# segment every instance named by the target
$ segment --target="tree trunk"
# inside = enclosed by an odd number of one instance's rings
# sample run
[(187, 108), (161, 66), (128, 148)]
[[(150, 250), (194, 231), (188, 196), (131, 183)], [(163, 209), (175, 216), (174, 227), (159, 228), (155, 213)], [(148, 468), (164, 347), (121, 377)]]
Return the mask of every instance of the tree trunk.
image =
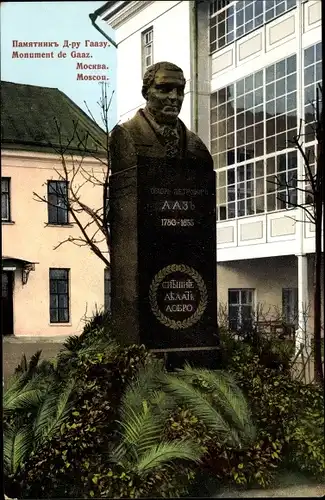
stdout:
[(320, 113), (320, 98), (318, 89), (316, 93), (317, 99), (317, 107), (316, 111), (317, 121), (316, 134), (317, 144), (316, 177), (315, 182), (316, 184), (314, 194), (315, 220), (315, 279), (314, 302), (314, 363), (315, 377), (318, 382), (324, 384), (324, 377), (322, 361), (321, 336), (321, 332), (322, 312), (321, 308), (322, 300), (322, 281), (321, 277), (323, 256), (322, 251), (322, 241), (323, 211), (325, 212), (324, 205), (325, 172), (324, 169), (324, 122), (325, 116), (322, 110)]
[(316, 217), (315, 232), (315, 249), (314, 272), (314, 374), (317, 381), (323, 384), (324, 383), (324, 379), (322, 363), (321, 342), (321, 279), (322, 257), (322, 199), (318, 196), (317, 196), (315, 213)]

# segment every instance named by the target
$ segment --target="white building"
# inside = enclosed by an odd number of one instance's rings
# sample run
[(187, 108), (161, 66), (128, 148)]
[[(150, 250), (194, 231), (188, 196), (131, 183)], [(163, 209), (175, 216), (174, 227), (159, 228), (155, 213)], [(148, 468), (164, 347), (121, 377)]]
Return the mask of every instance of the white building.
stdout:
[[(198, 133), (213, 155), (217, 177), (217, 200), (218, 210), (217, 241), (218, 303), (227, 305), (230, 317), (239, 322), (258, 304), (278, 308), (288, 321), (303, 325), (307, 307), (312, 315), (314, 228), (308, 221), (301, 207), (288, 210), (288, 196), (301, 203), (304, 194), (294, 189), (294, 179), (303, 177), (303, 159), (288, 142), (297, 133), (302, 119), (302, 132), (305, 136), (306, 147), (313, 153), (315, 142), (309, 127), (314, 115), (311, 103), (315, 98), (316, 84), (321, 81), (321, 1), (287, 0), (202, 1), (108, 1), (97, 13), (115, 30), (118, 49), (117, 87), (118, 121), (127, 121), (144, 103), (141, 95), (142, 73), (152, 63), (165, 60), (176, 63), (183, 68), (187, 83), (181, 118), (190, 129)], [(275, 174), (293, 187), (288, 195), (276, 186)]]

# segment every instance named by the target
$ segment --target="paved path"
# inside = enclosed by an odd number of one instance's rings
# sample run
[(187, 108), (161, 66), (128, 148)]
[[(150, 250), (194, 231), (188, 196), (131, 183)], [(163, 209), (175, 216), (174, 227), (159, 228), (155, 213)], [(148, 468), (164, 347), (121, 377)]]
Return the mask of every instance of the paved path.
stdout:
[(27, 361), (38, 350), (42, 350), (41, 359), (49, 359), (56, 356), (67, 336), (47, 337), (16, 337), (3, 337), (3, 375), (5, 388), (8, 379), (14, 372), (15, 369), (20, 362), (23, 354), (26, 354)]
[[(310, 498), (315, 497), (320, 497), (320, 498), (325, 496), (325, 485), (320, 485), (318, 486), (291, 486), (284, 488), (275, 489), (255, 490), (248, 490), (244, 492), (232, 491), (225, 492), (221, 494), (217, 495), (211, 498), (257, 498), (292, 497), (296, 498), (299, 497), (306, 497)], [(5, 495), (5, 500), (18, 500), (16, 499), (11, 499)]]
[(301, 473), (290, 471), (282, 471), (275, 476), (271, 485), (266, 489), (255, 489), (245, 490), (225, 489), (223, 492), (210, 496), (214, 498), (264, 498), (287, 497), (309, 497), (307, 498), (318, 497), (320, 498), (325, 496), (325, 477), (324, 482), (320, 483), (314, 480), (309, 479)]
[(325, 485), (316, 485), (311, 486), (305, 485), (297, 485), (295, 486), (289, 486), (281, 488), (273, 489), (254, 490), (238, 491), (230, 490), (213, 496), (213, 498), (261, 498), (284, 497), (306, 497), (310, 498), (315, 497), (325, 497)]

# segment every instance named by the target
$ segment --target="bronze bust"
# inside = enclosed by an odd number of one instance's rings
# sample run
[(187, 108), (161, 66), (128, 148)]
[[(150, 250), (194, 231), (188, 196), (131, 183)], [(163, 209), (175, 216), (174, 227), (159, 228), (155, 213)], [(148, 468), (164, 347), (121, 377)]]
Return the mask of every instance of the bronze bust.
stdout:
[(114, 128), (111, 135), (111, 146), (112, 174), (137, 165), (137, 156), (177, 158), (195, 157), (200, 158), (212, 164), (212, 159), (208, 150), (199, 137), (188, 129), (178, 117), (182, 106), (186, 81), (182, 69), (170, 62), (159, 62), (148, 68), (143, 79), (142, 94), (146, 101), (146, 107), (138, 111), (132, 119)]

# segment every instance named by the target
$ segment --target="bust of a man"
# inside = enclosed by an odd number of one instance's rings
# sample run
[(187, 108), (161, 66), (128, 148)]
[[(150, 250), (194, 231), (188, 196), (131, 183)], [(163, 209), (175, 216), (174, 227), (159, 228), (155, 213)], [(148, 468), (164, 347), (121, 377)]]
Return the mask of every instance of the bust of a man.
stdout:
[(138, 111), (132, 119), (114, 128), (111, 135), (112, 174), (133, 167), (137, 164), (137, 156), (176, 158), (197, 157), (202, 159), (211, 164), (211, 168), (213, 168), (212, 158), (208, 150), (199, 137), (188, 129), (178, 117), (182, 107), (186, 82), (182, 69), (170, 62), (159, 62), (148, 68), (143, 78), (142, 93), (147, 105)]
[[(138, 262), (139, 258), (138, 237), (139, 232), (138, 221), (138, 157), (148, 158), (148, 163), (161, 163), (149, 161), (154, 158), (159, 159), (180, 159), (181, 168), (189, 162), (204, 170), (213, 169), (213, 162), (210, 153), (199, 137), (186, 128), (179, 116), (184, 98), (185, 80), (182, 70), (174, 64), (167, 62), (153, 64), (146, 72), (143, 79), (142, 94), (146, 102), (144, 109), (138, 110), (134, 117), (128, 121), (116, 126), (112, 132), (110, 145), (111, 163), (110, 191), (111, 277), (112, 320), (115, 325), (121, 342), (135, 343), (139, 342), (139, 315)], [(141, 165), (146, 165), (146, 161), (141, 161)]]

